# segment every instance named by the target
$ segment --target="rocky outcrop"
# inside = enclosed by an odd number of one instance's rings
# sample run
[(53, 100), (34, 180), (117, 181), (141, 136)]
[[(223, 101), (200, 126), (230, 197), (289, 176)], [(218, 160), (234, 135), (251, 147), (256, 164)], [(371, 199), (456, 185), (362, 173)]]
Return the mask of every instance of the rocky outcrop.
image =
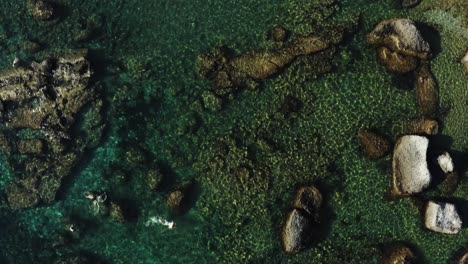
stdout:
[(419, 70), (417, 74), (417, 96), (419, 108), (422, 114), (427, 116), (431, 116), (435, 114), (437, 110), (438, 106), (438, 92), (437, 83), (430, 69), (429, 64), (424, 64)]
[(462, 221), (460, 217), (454, 204), (449, 203), (437, 202), (429, 201), (426, 207), (425, 214), (425, 224), (426, 228), (436, 232), (447, 234), (456, 234), (461, 231), (462, 225)]
[(406, 135), (399, 138), (394, 148), (392, 167), (393, 171), (392, 176), (392, 196), (405, 196), (419, 193), (429, 186), (431, 179), (431, 175), (429, 171), (426, 158), (429, 141), (426, 137), (414, 135)]
[(371, 130), (362, 128), (358, 133), (358, 138), (361, 144), (362, 149), (368, 158), (373, 159), (377, 159), (381, 158), (385, 156), (389, 153), (390, 149), (390, 142), (386, 137), (379, 134)]
[[(96, 91), (88, 85), (92, 74), (90, 64), (86, 58), (86, 51), (78, 51), (67, 56), (47, 59), (40, 63), (33, 62), (29, 67), (24, 66), (0, 73), (0, 104), (3, 108), (0, 117), (5, 124), (1, 131), (8, 145), (2, 149), (7, 152), (12, 169), (21, 172), (8, 188), (7, 197), (11, 208), (23, 208), (32, 207), (41, 202), (50, 203), (55, 199), (55, 195), (61, 184), (62, 178), (69, 174), (88, 146), (90, 136), (100, 137), (103, 127), (103, 122), (99, 114), (102, 103), (98, 97)], [(97, 125), (91, 127), (77, 125), (76, 121), (86, 110), (95, 110), (98, 114), (92, 117), (95, 122), (83, 122)], [(35, 136), (27, 139), (20, 137), (23, 132)], [(20, 159), (17, 154), (26, 155)], [(25, 184), (25, 182), (34, 182), (34, 184)]]
[(372, 32), (368, 34), (367, 39), (368, 43), (377, 47), (386, 47), (390, 50), (406, 56), (414, 57), (425, 60), (431, 58), (431, 52), (429, 44), (423, 38), (416, 26), (413, 20), (402, 18), (396, 19), (384, 20), (377, 25)]

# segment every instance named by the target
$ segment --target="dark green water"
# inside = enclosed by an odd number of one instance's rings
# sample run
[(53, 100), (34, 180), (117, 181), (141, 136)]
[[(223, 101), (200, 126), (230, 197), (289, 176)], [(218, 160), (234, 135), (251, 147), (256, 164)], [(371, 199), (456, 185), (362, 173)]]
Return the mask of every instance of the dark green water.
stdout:
[[(390, 187), (391, 155), (379, 161), (370, 161), (362, 155), (356, 135), (360, 127), (376, 127), (394, 139), (403, 132), (402, 123), (418, 115), (414, 89), (403, 89), (407, 84), (389, 74), (376, 62), (374, 49), (366, 46), (365, 36), (380, 20), (398, 17), (408, 17), (431, 26), (440, 34), (432, 42), (440, 45), (440, 51), (432, 61), (432, 68), (439, 85), (443, 124), (442, 135), (449, 139), (448, 145), (462, 169), (460, 184), (453, 197), (466, 200), (468, 193), (466, 169), (468, 145), (468, 96), (467, 75), (459, 61), (465, 52), (468, 38), (468, 5), (461, 0), (445, 4), (435, 0), (424, 0), (414, 9), (402, 9), (397, 1), (267, 0), (198, 0), (194, 1), (140, 0), (53, 0), (61, 11), (60, 18), (52, 23), (36, 21), (28, 12), (25, 1), (0, 1), (0, 67), (7, 70), (16, 56), (28, 62), (72, 49), (88, 48), (95, 73), (95, 81), (102, 86), (105, 105), (106, 129), (100, 145), (87, 153), (71, 177), (67, 177), (54, 203), (31, 209), (9, 210), (5, 192), (15, 173), (6, 163), (6, 154), (1, 155), (3, 164), (0, 176), (0, 263), (50, 263), (63, 256), (78, 253), (104, 263), (377, 263), (380, 259), (378, 246), (398, 239), (414, 244), (425, 258), (425, 263), (446, 263), (467, 246), (468, 234), (466, 228), (454, 236), (433, 233), (424, 228), (421, 215), (412, 199), (389, 201), (385, 197)], [(276, 25), (283, 25), (294, 34), (320, 33), (325, 26), (335, 27), (348, 25), (358, 20), (358, 30), (335, 47), (333, 51), (313, 61), (298, 60), (279, 75), (264, 81), (254, 90), (245, 89), (225, 99), (221, 111), (207, 110), (202, 98), (212, 85), (197, 75), (196, 61), (198, 56), (220, 46), (227, 46), (239, 54), (251, 50), (276, 47), (266, 34)], [(316, 182), (323, 187), (328, 213), (327, 235), (323, 241), (297, 255), (282, 254), (279, 236), (281, 224), (297, 187)], [(124, 224), (92, 213), (90, 202), (83, 197), (83, 192), (105, 190), (110, 199), (124, 203), (130, 216)], [(192, 208), (182, 216), (171, 216), (166, 201), (169, 192), (189, 182), (196, 182)], [(159, 168), (165, 179), (159, 191), (150, 191), (144, 176), (153, 168)], [(302, 104), (300, 111), (287, 116), (280, 111), (287, 96), (296, 97)], [(60, 243), (72, 222), (80, 226), (79, 234), (64, 246)], [(161, 217), (176, 222), (173, 230), (161, 225), (145, 225), (151, 217)], [(42, 50), (34, 54), (23, 51), (22, 44), (26, 39), (41, 43)], [(240, 179), (235, 176), (239, 168), (248, 168), (250, 174)], [(430, 198), (441, 196), (435, 186), (425, 195)], [(93, 32), (87, 40), (78, 39), (87, 30)]]

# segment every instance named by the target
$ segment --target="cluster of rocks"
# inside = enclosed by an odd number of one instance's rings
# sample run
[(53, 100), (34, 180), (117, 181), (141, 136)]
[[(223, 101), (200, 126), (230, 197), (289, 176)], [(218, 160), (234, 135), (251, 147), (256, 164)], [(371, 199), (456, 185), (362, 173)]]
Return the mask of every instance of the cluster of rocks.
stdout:
[[(437, 174), (443, 174), (443, 178), (451, 185), (451, 191), (453, 192), (458, 179), (458, 175), (449, 152), (440, 152), (430, 149), (432, 137), (439, 133), (439, 122), (433, 118), (437, 114), (438, 100), (437, 83), (430, 69), (428, 59), (432, 57), (429, 45), (423, 38), (413, 21), (406, 19), (391, 19), (380, 22), (367, 37), (368, 43), (376, 47), (379, 62), (385, 66), (389, 71), (400, 74), (404, 74), (415, 71), (417, 79), (417, 99), (421, 117), (411, 120), (406, 128), (408, 134), (400, 135), (393, 147), (392, 166), (391, 196), (396, 198), (420, 195), (434, 182)], [(424, 226), (431, 231), (446, 234), (456, 234), (460, 232), (463, 226), (463, 219), (455, 203), (428, 199), (423, 209)], [(391, 144), (389, 138), (371, 129), (361, 129), (358, 133), (358, 138), (361, 144), (363, 153), (370, 159), (379, 159), (384, 157), (390, 152)], [(416, 263), (420, 261), (409, 247), (401, 243), (397, 243), (383, 254), (383, 263)], [(459, 263), (464, 261), (462, 256)]]
[[(0, 104), (1, 110), (0, 119), (4, 125), (0, 130), (0, 147), (7, 154), (10, 165), (14, 171), (19, 171), (7, 190), (7, 198), (11, 208), (28, 208), (36, 206), (41, 202), (51, 203), (60, 187), (63, 178), (69, 175), (72, 169), (81, 158), (85, 150), (95, 146), (99, 140), (104, 125), (100, 111), (102, 104), (94, 87), (89, 84), (92, 73), (90, 64), (86, 57), (88, 51), (82, 50), (63, 57), (49, 58), (40, 63), (33, 62), (29, 65), (21, 65), (11, 70), (0, 73)], [(77, 120), (85, 109), (99, 113), (92, 117), (94, 126), (89, 127), (81, 126), (76, 127)]]
[(287, 253), (297, 253), (304, 249), (312, 242), (317, 239), (321, 225), (321, 219), (323, 214), (322, 210), (323, 204), (323, 198), (321, 192), (314, 186), (307, 186), (305, 187), (301, 187), (296, 193), (293, 204), (293, 209), (290, 210), (284, 222), (281, 234), (281, 239), (283, 250)]
[(429, 44), (423, 37), (417, 27), (415, 22), (409, 19), (404, 19), (400, 18), (381, 21), (367, 36), (367, 42), (372, 46), (376, 47), (378, 60), (389, 71), (398, 74), (406, 74), (414, 72), (416, 76), (417, 97), (420, 110), (425, 116), (432, 116), (436, 114), (438, 103), (438, 92), (437, 83), (431, 71), (428, 59), (433, 58)]

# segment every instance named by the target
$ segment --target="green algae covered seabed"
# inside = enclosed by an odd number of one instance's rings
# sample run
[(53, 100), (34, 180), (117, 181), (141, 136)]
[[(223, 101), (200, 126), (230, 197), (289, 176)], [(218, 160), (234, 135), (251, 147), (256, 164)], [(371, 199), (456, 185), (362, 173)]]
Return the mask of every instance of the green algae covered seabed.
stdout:
[[(424, 0), (414, 8), (403, 8), (397, 0), (367, 1), (335, 0), (198, 0), (192, 1), (170, 0), (50, 0), (57, 14), (48, 21), (40, 21), (31, 14), (32, 0), (0, 1), (0, 67), (7, 72), (15, 58), (28, 63), (68, 53), (72, 50), (86, 49), (94, 73), (90, 81), (102, 101), (99, 110), (87, 111), (79, 121), (88, 132), (72, 152), (80, 158), (63, 179), (54, 200), (41, 202), (27, 209), (13, 209), (8, 199), (9, 187), (25, 170), (13, 164), (11, 155), (5, 148), (0, 156), (0, 263), (82, 263), (70, 256), (85, 255), (94, 263), (379, 263), (385, 245), (399, 240), (410, 244), (424, 263), (450, 263), (468, 249), (468, 231), (465, 227), (456, 236), (432, 232), (424, 227), (420, 203), (429, 198), (452, 199), (463, 205), (468, 198), (468, 74), (460, 61), (468, 49), (468, 2), (463, 0)], [(380, 21), (392, 18), (410, 18), (418, 23), (434, 54), (430, 62), (439, 89), (439, 109), (435, 116), (441, 121), (440, 133), (434, 139), (452, 154), (460, 176), (457, 189), (448, 195), (442, 184), (433, 186), (417, 197), (390, 200), (392, 154), (373, 162), (363, 155), (357, 135), (360, 128), (375, 128), (393, 141), (406, 132), (405, 123), (420, 115), (412, 77), (390, 74), (377, 62), (375, 49), (366, 44), (366, 36)], [(264, 80), (247, 81), (236, 91), (214, 91), (213, 82), (199, 75), (202, 56), (221, 47), (236, 56), (258, 50), (277, 50), (294, 43), (298, 36), (320, 36), (334, 44), (317, 53), (296, 58)], [(298, 254), (283, 254), (280, 238), (281, 228), (298, 187), (316, 184), (324, 195), (325, 215), (320, 238)], [(187, 212), (170, 212), (167, 202), (171, 192), (190, 186)], [(272, 29), (278, 25), (288, 30), (289, 45), (272, 41)], [(100, 207), (85, 197), (86, 192), (105, 193), (107, 197)], [(173, 229), (157, 222), (163, 219), (175, 222)], [(466, 205), (462, 210), (462, 217), (468, 221)], [(101, 118), (106, 127), (96, 125)], [(8, 131), (28, 138), (16, 130)], [(97, 131), (100, 139), (90, 131)]]

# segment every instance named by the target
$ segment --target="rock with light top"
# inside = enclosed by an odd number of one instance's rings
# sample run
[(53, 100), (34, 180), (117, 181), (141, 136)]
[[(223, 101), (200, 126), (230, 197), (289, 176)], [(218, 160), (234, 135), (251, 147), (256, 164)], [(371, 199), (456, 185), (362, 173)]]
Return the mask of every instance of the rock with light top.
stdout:
[(444, 173), (449, 173), (454, 171), (454, 165), (451, 157), (448, 152), (444, 152), (444, 153), (440, 155), (437, 159), (437, 161), (440, 167)]
[(465, 68), (465, 69), (467, 72), (468, 74), (468, 51), (467, 51), (462, 60), (463, 61), (461, 61)]
[(425, 216), (425, 226), (429, 229), (436, 232), (447, 234), (457, 234), (461, 230), (462, 226), (462, 221), (460, 217), (454, 204), (449, 203), (437, 202), (429, 201), (426, 207)]
[(431, 180), (431, 176), (426, 159), (429, 142), (427, 137), (415, 135), (407, 135), (400, 137), (396, 144), (394, 149), (392, 167), (393, 171), (392, 176), (392, 196), (406, 196), (419, 193), (429, 186)]

